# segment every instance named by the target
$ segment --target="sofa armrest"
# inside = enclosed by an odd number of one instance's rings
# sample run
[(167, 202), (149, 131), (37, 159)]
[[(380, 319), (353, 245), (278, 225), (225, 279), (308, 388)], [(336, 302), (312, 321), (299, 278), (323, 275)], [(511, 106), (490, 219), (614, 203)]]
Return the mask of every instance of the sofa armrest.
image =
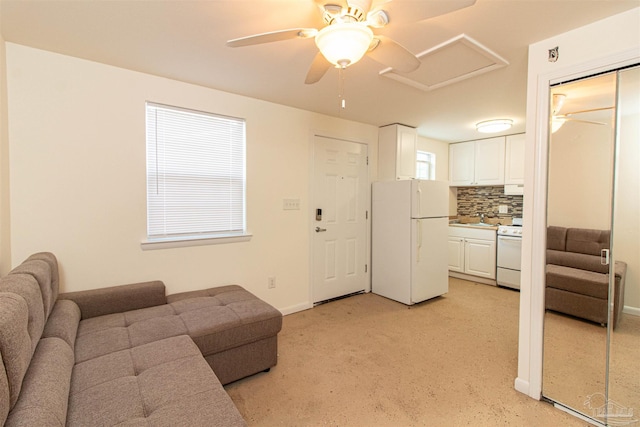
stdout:
[(152, 281), (83, 291), (63, 293), (58, 296), (58, 299), (66, 299), (74, 301), (80, 308), (82, 319), (154, 306), (166, 304), (165, 286), (163, 282), (159, 281)]

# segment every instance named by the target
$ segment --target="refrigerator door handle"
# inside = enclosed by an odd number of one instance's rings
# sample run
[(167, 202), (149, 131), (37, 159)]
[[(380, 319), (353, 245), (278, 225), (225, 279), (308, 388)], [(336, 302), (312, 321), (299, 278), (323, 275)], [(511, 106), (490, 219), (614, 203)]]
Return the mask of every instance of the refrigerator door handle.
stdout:
[(419, 218), (417, 221), (417, 240), (418, 246), (417, 244), (416, 258), (416, 262), (420, 263), (420, 254), (422, 246), (422, 222)]
[(416, 190), (417, 196), (417, 212), (414, 214), (419, 217), (423, 216), (422, 215), (421, 204), (421, 198), (422, 200), (421, 193), (421, 189), (420, 184), (421, 183), (417, 182), (417, 192)]

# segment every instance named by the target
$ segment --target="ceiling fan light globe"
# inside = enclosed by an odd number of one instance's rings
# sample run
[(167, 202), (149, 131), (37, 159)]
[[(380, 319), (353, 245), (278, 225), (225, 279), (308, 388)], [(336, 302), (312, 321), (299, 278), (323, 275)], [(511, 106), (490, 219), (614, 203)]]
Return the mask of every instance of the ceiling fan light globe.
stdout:
[(325, 27), (319, 31), (315, 38), (316, 45), (327, 61), (337, 67), (344, 68), (357, 62), (362, 58), (369, 48), (373, 38), (373, 34), (371, 29), (361, 23), (337, 23), (332, 25)]

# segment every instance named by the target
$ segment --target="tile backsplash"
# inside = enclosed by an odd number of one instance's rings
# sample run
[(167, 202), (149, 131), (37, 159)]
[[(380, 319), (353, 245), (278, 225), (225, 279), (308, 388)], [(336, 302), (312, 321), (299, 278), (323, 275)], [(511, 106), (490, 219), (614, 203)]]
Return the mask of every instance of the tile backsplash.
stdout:
[[(457, 215), (462, 216), (473, 216), (477, 214), (484, 214), (488, 218), (503, 218), (522, 217), (523, 207), (523, 195), (505, 195), (503, 186), (483, 186), (479, 187), (457, 187)], [(506, 205), (509, 211), (505, 214), (498, 213), (499, 205)]]

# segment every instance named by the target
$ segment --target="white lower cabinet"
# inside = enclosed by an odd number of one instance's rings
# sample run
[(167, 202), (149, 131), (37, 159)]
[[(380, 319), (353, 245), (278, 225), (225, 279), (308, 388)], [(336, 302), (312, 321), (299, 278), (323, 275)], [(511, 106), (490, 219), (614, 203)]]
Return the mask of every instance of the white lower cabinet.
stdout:
[(475, 276), (491, 280), (495, 280), (496, 276), (496, 230), (490, 229), (483, 229), (472, 227), (463, 227), (449, 226), (449, 242), (448, 246), (449, 256), (449, 271)]
[(465, 250), (464, 245), (465, 239), (460, 237), (455, 237), (449, 236), (448, 246), (449, 262), (449, 270), (464, 273), (465, 267)]

